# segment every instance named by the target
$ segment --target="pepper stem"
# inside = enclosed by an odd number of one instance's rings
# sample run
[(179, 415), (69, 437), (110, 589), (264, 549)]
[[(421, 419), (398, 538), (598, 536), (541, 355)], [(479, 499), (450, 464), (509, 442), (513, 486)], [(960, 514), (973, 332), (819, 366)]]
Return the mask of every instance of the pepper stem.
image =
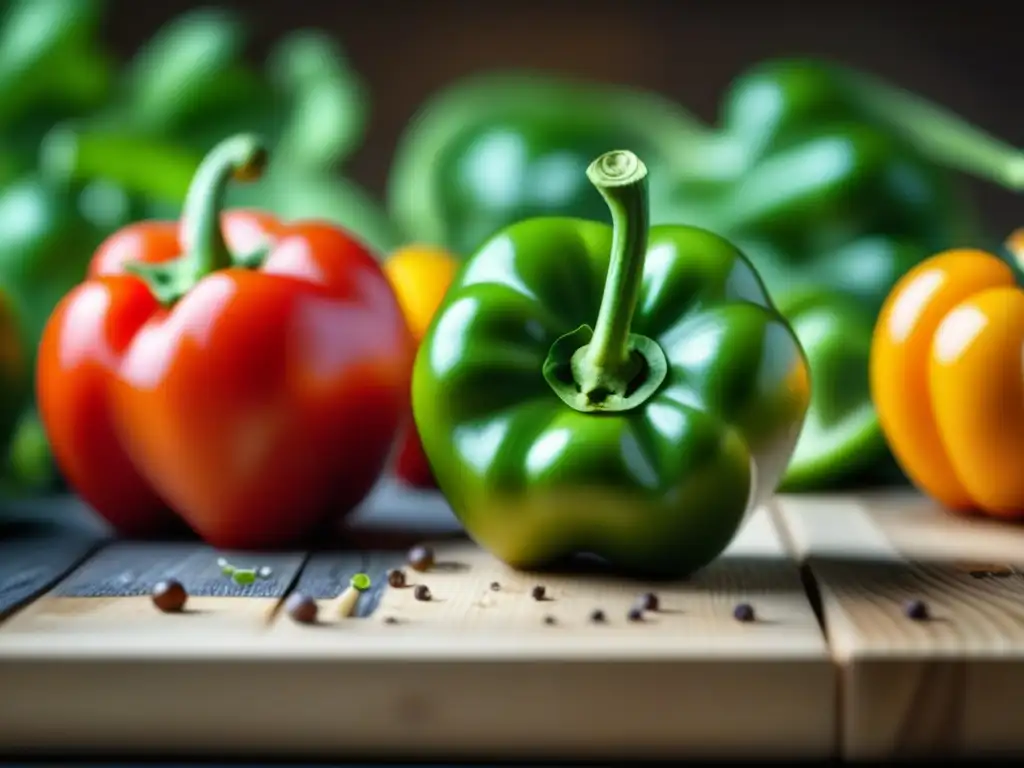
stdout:
[(255, 181), (262, 175), (269, 157), (265, 144), (255, 136), (243, 134), (226, 139), (212, 149), (199, 166), (188, 189), (180, 225), (180, 235), (183, 252), (176, 260), (155, 264), (137, 262), (124, 265), (125, 270), (145, 281), (156, 298), (166, 306), (174, 303), (183, 296), (198, 282), (211, 273), (234, 266), (249, 267), (259, 266), (265, 254), (246, 254), (238, 258), (233, 257), (221, 231), (221, 215), (229, 181)]
[(641, 290), (648, 239), (648, 210), (647, 167), (630, 151), (611, 151), (597, 158), (587, 169), (587, 177), (604, 198), (610, 209), (612, 218), (612, 240), (609, 266), (595, 328), (584, 325), (560, 337), (554, 342), (544, 363), (544, 376), (553, 390), (567, 405), (581, 412), (626, 411), (641, 405), (657, 391), (667, 375), (668, 365), (663, 351), (655, 340), (630, 332)]
[(204, 159), (197, 170), (189, 189), (184, 206), (181, 224), (182, 244), (193, 263), (195, 279), (200, 279), (209, 273), (232, 266), (232, 258), (221, 229), (220, 219), (229, 180), (247, 182), (257, 180), (265, 169), (268, 153), (264, 144), (255, 136), (244, 134), (229, 138), (216, 146)]
[(1015, 192), (1024, 191), (1024, 152), (969, 123), (953, 113), (907, 91), (893, 87), (862, 73), (845, 71), (845, 78), (857, 101), (875, 119), (901, 135), (934, 163), (982, 178)]
[(611, 212), (613, 232), (611, 259), (592, 340), (574, 360), (573, 368), (582, 393), (590, 397), (610, 391), (622, 391), (643, 364), (629, 349), (630, 329), (642, 282), (648, 235), (648, 202), (647, 169), (636, 155), (628, 151), (612, 151), (596, 159), (587, 169), (587, 177), (604, 198)]

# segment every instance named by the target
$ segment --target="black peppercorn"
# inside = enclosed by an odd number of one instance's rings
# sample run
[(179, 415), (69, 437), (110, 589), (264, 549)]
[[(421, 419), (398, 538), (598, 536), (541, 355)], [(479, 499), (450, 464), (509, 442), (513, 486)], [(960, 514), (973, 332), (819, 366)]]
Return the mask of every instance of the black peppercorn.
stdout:
[(639, 607), (635, 607), (630, 609), (627, 615), (628, 621), (633, 622), (639, 622), (643, 621), (643, 612)]
[(435, 560), (435, 555), (431, 548), (424, 546), (416, 546), (410, 550), (407, 557), (409, 564), (414, 570), (422, 572), (428, 571), (434, 566)]
[(604, 611), (599, 609), (595, 609), (590, 615), (590, 620), (594, 623), (601, 623), (605, 622), (606, 618)]
[(493, 591), (500, 591), (501, 587), (500, 583), (496, 581), (495, 581), (490, 584), (490, 590)]
[(647, 592), (640, 596), (637, 605), (641, 610), (655, 612), (659, 610), (660, 604), (659, 598), (655, 593)]
[(388, 584), (392, 587), (397, 588), (401, 588), (406, 586), (406, 580), (405, 573), (401, 570), (397, 569), (393, 569), (388, 572), (387, 577)]
[(546, 591), (544, 585), (536, 585), (532, 590), (531, 594), (534, 600), (541, 601), (545, 599)]
[(173, 613), (182, 611), (187, 601), (187, 593), (183, 585), (175, 579), (167, 579), (155, 585), (152, 595), (152, 601), (159, 610), (166, 613)]
[(754, 609), (750, 604), (742, 603), (737, 605), (734, 609), (733, 615), (736, 620), (740, 622), (751, 622), (755, 620), (755, 614)]
[(547, 625), (555, 625), (556, 621), (555, 617), (551, 615), (544, 616), (544, 623)]
[(386, 624), (393, 625), (398, 623), (398, 619), (392, 616), (389, 616), (384, 619), (384, 623)]
[(423, 601), (429, 601), (432, 597), (430, 590), (426, 585), (417, 585), (414, 591), (414, 596), (416, 600)]
[(908, 600), (904, 606), (904, 613), (910, 619), (918, 621), (929, 619), (929, 612), (927, 606), (922, 600)]
[(304, 624), (312, 624), (316, 623), (318, 616), (318, 604), (310, 597), (301, 593), (295, 592), (290, 595), (286, 601), (285, 608), (291, 619), (297, 623)]

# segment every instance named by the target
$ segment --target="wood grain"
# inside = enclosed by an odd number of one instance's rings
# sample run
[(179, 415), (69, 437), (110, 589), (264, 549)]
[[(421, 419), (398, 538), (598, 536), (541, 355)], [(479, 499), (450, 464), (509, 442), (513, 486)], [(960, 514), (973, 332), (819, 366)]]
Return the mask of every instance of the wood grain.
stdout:
[[(916, 494), (839, 497), (781, 497), (776, 507), (795, 549), (804, 559), (819, 590), (827, 637), (842, 676), (841, 733), (844, 758), (855, 759), (1000, 755), (1024, 750), (1020, 713), (1024, 707), (1024, 581), (1017, 570), (1024, 565), (1024, 528), (953, 517)], [(907, 617), (906, 603), (917, 600), (926, 604), (932, 618), (921, 622)]]
[[(8, 636), (46, 637), (57, 633), (72, 641), (86, 633), (123, 637), (158, 638), (175, 644), (182, 638), (214, 631), (243, 638), (264, 631), (283, 597), (294, 582), (307, 553), (278, 553), (253, 555), (235, 552), (221, 552), (196, 542), (147, 542), (117, 541), (102, 548), (47, 593), (0, 626)], [(183, 614), (163, 614), (155, 609), (150, 596), (156, 584), (164, 579), (178, 579), (190, 594)], [(222, 572), (218, 560), (222, 557), (237, 567), (268, 567), (268, 574), (250, 584), (238, 584)]]
[(16, 533), (12, 525), (1, 532), (4, 538), (0, 538), (0, 620), (26, 603), (43, 593), (84, 560), (99, 544), (98, 537), (77, 531), (54, 530), (48, 527), (41, 529), (33, 525), (30, 530), (19, 529)]
[[(184, 616), (164, 615), (124, 597), (92, 611), (106, 615), (87, 622), (62, 601), (105, 602), (105, 598), (50, 598), (45, 614), (29, 608), (19, 621), (0, 626), (0, 678), (21, 694), (0, 700), (0, 751), (39, 746), (77, 748), (78, 754), (115, 749), (162, 756), (243, 751), (268, 755), (313, 756), (365, 754), (403, 756), (497, 754), (513, 757), (638, 758), (669, 754), (722, 756), (763, 755), (828, 756), (834, 750), (835, 679), (826, 646), (798, 577), (766, 512), (756, 513), (727, 554), (691, 583), (652, 586), (592, 576), (525, 575), (509, 571), (464, 542), (437, 542), (438, 568), (421, 575), (407, 569), (410, 582), (429, 584), (434, 600), (415, 601), (412, 588), (386, 590), (372, 617), (330, 620), (313, 626), (296, 624), (280, 611), (240, 623), (236, 612), (264, 602), (258, 599), (196, 598), (203, 612)], [(625, 612), (639, 592), (656, 590), (664, 608), (639, 623), (626, 623)], [(731, 617), (736, 602), (751, 602), (760, 620), (743, 625)], [(594, 626), (586, 619), (595, 606), (606, 610), (608, 623)], [(535, 601), (528, 592), (542, 582), (552, 600)], [(542, 623), (548, 612), (558, 617), (554, 626)]]

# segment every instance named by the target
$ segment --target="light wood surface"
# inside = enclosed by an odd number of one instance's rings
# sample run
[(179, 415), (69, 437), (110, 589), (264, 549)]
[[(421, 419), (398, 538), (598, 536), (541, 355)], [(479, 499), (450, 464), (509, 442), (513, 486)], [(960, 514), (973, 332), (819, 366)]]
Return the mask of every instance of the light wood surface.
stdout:
[[(841, 674), (840, 733), (843, 757), (852, 759), (997, 755), (1024, 752), (1024, 538), (1024, 527), (955, 517), (915, 493), (831, 497), (780, 497), (774, 508), (793, 549), (804, 559), (820, 598), (827, 637)], [(914, 621), (905, 614), (906, 601), (921, 600), (932, 614), (930, 620)]]
[[(689, 583), (648, 585), (591, 576), (530, 575), (512, 572), (465, 542), (436, 542), (438, 567), (423, 575), (405, 568), (410, 584), (428, 584), (433, 600), (416, 601), (413, 586), (387, 590), (371, 618), (341, 618), (338, 598), (320, 601), (322, 621), (314, 626), (296, 624), (274, 601), (263, 598), (191, 598), (192, 614), (159, 614), (145, 598), (43, 597), (0, 625), (0, 680), (18, 696), (0, 698), (0, 752), (42, 744), (169, 755), (237, 750), (264, 755), (441, 754), (615, 758), (676, 755), (826, 757), (835, 750), (835, 673), (826, 645), (793, 563), (767, 510), (754, 514), (726, 555)], [(657, 592), (662, 610), (628, 623), (625, 613), (641, 591)], [(758, 620), (740, 624), (731, 614), (740, 601), (753, 605)], [(595, 607), (607, 613), (605, 625), (588, 621)], [(550, 599), (536, 601), (529, 593), (541, 583)]]

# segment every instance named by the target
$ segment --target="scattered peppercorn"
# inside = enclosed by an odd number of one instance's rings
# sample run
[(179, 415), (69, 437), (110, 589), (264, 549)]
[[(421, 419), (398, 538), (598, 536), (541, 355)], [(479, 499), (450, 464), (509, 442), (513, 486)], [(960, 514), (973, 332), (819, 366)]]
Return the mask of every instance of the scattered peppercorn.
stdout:
[(188, 595), (183, 585), (175, 579), (167, 579), (155, 585), (152, 595), (152, 601), (159, 610), (166, 613), (173, 613), (182, 611), (186, 603)]
[(555, 617), (551, 615), (544, 616), (544, 624), (549, 625), (555, 625), (556, 621)]
[(542, 585), (537, 585), (532, 589), (531, 594), (534, 600), (541, 601), (545, 599), (546, 591), (545, 587)]
[(384, 623), (386, 624), (393, 625), (398, 623), (398, 619), (392, 616), (389, 616), (384, 619)]
[(755, 614), (754, 609), (750, 604), (742, 603), (737, 605), (734, 609), (733, 615), (736, 620), (740, 622), (751, 622), (755, 620)]
[(659, 610), (660, 604), (659, 597), (654, 593), (648, 592), (641, 595), (637, 604), (641, 610), (655, 612)]
[(631, 622), (639, 622), (643, 621), (643, 611), (639, 607), (635, 607), (630, 609), (627, 615), (627, 619)]
[(490, 584), (490, 590), (493, 591), (500, 591), (501, 587), (500, 583), (496, 581), (495, 581)]
[(316, 623), (318, 615), (318, 604), (310, 597), (301, 593), (295, 592), (290, 595), (286, 601), (285, 608), (290, 617), (296, 622), (302, 624), (312, 624)]
[(596, 609), (590, 614), (590, 618), (593, 623), (601, 623), (605, 622), (606, 618), (604, 611), (599, 609)]
[(393, 569), (388, 572), (387, 578), (389, 586), (396, 588), (401, 588), (406, 586), (406, 579), (404, 571), (397, 569)]
[(917, 621), (929, 619), (929, 612), (926, 604), (920, 600), (910, 600), (905, 603), (904, 608), (905, 615), (909, 618)]
[(435, 555), (431, 548), (423, 546), (415, 546), (409, 552), (407, 558), (410, 566), (415, 570), (422, 572), (428, 571), (434, 566), (435, 560)]
[(414, 591), (414, 596), (416, 600), (423, 601), (429, 601), (432, 597), (430, 590), (426, 585), (417, 585)]

